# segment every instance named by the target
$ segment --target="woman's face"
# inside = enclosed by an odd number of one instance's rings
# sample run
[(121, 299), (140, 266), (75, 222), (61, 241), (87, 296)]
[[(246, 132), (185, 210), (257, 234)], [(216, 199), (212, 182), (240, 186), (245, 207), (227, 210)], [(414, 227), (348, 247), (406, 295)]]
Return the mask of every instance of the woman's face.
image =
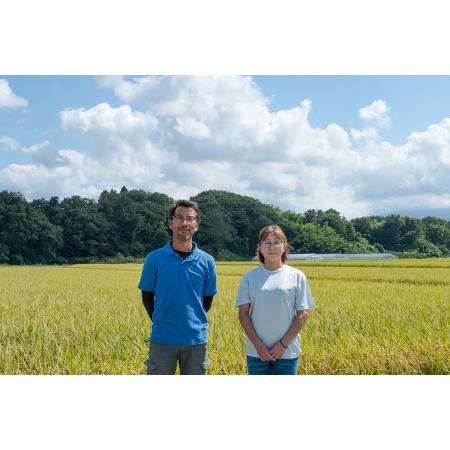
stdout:
[(281, 239), (277, 237), (272, 233), (269, 233), (261, 243), (259, 243), (259, 248), (261, 252), (264, 257), (265, 261), (275, 262), (279, 262), (285, 249), (285, 242)]

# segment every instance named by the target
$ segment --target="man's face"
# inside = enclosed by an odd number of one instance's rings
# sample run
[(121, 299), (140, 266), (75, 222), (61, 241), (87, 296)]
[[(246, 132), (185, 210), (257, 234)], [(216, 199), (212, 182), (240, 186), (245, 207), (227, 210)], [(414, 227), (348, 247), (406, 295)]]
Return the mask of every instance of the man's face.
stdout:
[(169, 228), (172, 230), (173, 238), (182, 241), (188, 241), (192, 240), (193, 234), (197, 231), (198, 227), (197, 215), (194, 209), (189, 207), (180, 206), (176, 208), (176, 209), (173, 217), (169, 220)]

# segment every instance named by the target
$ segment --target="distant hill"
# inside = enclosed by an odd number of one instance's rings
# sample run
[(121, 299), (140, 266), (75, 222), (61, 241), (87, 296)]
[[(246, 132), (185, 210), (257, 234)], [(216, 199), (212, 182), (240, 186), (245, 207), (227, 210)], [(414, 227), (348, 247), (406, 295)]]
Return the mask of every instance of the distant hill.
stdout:
[[(123, 189), (103, 191), (97, 201), (74, 196), (61, 200), (57, 197), (38, 199), (28, 202), (21, 193), (0, 191), (0, 264), (61, 264), (78, 262), (115, 261), (127, 261), (145, 256), (150, 251), (163, 246), (171, 237), (167, 224), (167, 212), (174, 199), (162, 193)], [(191, 198), (199, 204), (201, 212), (201, 223), (195, 239), (202, 248), (221, 260), (249, 259), (255, 254), (260, 228), (270, 224), (280, 225), (285, 231), (290, 245), (300, 253), (316, 253), (351, 254), (391, 252), (404, 257), (431, 257), (450, 256), (450, 221), (430, 216), (421, 219), (398, 215), (364, 217), (348, 220), (335, 209), (321, 210), (310, 209), (300, 213), (283, 210), (250, 197), (225, 191), (208, 190)]]

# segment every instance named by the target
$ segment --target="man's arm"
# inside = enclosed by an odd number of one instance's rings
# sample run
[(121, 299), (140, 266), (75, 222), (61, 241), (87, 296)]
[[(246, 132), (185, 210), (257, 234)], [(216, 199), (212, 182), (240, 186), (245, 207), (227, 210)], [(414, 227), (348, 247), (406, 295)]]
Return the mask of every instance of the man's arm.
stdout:
[(215, 296), (211, 295), (209, 296), (203, 296), (203, 305), (206, 312), (208, 312), (212, 305), (213, 297)]
[(246, 334), (256, 348), (259, 358), (264, 361), (274, 361), (275, 359), (269, 352), (268, 348), (266, 346), (257, 334), (249, 314), (251, 305), (249, 304), (239, 305), (239, 319), (242, 326)]
[(296, 316), (289, 327), (284, 336), (269, 349), (270, 353), (274, 358), (279, 359), (287, 348), (291, 342), (299, 333), (305, 322), (307, 318), (308, 310), (300, 310), (296, 312)]
[(154, 310), (154, 292), (151, 292), (142, 290), (142, 298), (143, 304), (145, 308), (150, 319), (151, 321)]

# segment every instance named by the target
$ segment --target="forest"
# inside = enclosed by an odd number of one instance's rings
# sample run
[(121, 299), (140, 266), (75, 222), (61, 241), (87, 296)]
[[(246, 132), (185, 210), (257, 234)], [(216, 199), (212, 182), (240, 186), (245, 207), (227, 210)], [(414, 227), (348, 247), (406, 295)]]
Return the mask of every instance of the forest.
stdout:
[[(101, 262), (127, 262), (140, 260), (149, 252), (166, 244), (170, 238), (167, 213), (174, 199), (162, 193), (130, 190), (124, 187), (119, 192), (112, 190), (102, 192), (97, 201), (75, 195), (61, 200), (57, 197), (27, 201), (20, 192), (0, 191), (0, 264), (20, 265), (25, 264), (59, 264)], [(202, 249), (210, 253), (218, 260), (247, 260), (254, 255), (259, 231), (264, 225), (277, 224), (283, 227), (294, 253), (358, 253), (389, 252), (401, 257), (450, 257), (450, 221), (431, 216), (420, 219), (397, 215), (360, 217), (348, 220), (335, 209), (321, 210), (310, 209), (301, 213), (283, 210), (250, 197), (224, 191), (210, 190), (189, 198), (199, 204), (201, 215), (200, 227), (194, 239)]]

